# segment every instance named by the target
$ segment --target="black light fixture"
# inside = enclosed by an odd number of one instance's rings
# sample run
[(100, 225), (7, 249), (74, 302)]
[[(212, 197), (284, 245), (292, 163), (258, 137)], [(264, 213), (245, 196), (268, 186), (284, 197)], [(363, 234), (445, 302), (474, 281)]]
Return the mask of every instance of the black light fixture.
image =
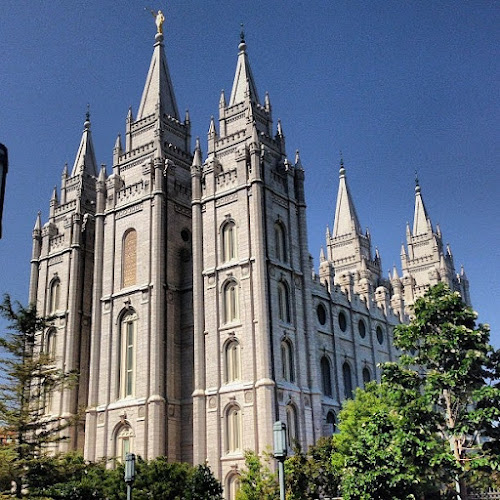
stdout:
[(8, 170), (8, 152), (7, 147), (0, 143), (0, 239), (2, 236), (2, 223), (4, 200), (5, 192), (6, 178)]

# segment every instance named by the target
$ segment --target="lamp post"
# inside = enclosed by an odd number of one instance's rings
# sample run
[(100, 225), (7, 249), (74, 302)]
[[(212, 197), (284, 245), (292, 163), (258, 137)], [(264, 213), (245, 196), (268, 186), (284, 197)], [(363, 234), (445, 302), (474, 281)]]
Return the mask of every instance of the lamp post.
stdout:
[(286, 458), (288, 449), (287, 441), (286, 424), (280, 421), (276, 421), (273, 426), (274, 448), (274, 456), (278, 461), (279, 484), (280, 488), (280, 500), (285, 500), (285, 487), (284, 466), (284, 462)]
[(8, 170), (8, 152), (7, 147), (0, 143), (0, 239), (2, 236), (2, 221), (4, 201), (5, 190), (6, 178)]
[(132, 500), (132, 484), (135, 478), (135, 454), (131, 453), (127, 453), (125, 459), (125, 466), (124, 479), (127, 486), (127, 500)]

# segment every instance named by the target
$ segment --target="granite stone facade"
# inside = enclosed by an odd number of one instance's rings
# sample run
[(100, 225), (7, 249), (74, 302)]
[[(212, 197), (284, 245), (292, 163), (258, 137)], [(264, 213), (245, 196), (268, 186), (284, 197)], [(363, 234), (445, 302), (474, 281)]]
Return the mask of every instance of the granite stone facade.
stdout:
[(328, 229), (317, 272), (313, 269), (307, 242), (306, 202), (304, 193), (305, 171), (298, 150), (290, 162), (280, 121), (274, 128), (269, 95), (260, 100), (251, 70), (245, 40), (240, 41), (231, 96), (220, 95), (218, 121), (211, 118), (205, 159), (198, 140), (192, 153), (190, 117), (179, 115), (163, 45), (163, 35), (158, 33), (137, 117), (129, 110), (126, 120), (125, 148), (119, 135), (114, 146), (112, 172), (97, 168), (88, 114), (72, 172), (64, 168), (59, 192), (56, 188), (50, 202), (49, 220), (43, 225), (39, 214), (33, 232), (30, 297), (42, 314), (56, 314), (52, 328), (40, 334), (40, 348), (53, 349), (55, 363), (63, 369), (80, 369), (79, 385), (52, 396), (47, 412), (65, 417), (86, 410), (80, 425), (68, 431), (70, 439), (60, 444), (60, 450), (82, 448), (87, 459), (118, 457), (131, 450), (148, 460), (160, 455), (194, 463), (208, 462), (230, 497), (247, 448), (261, 453), (272, 446), (272, 425), (277, 419), (288, 423), (289, 437), (306, 446), (335, 430), (336, 416), (343, 400), (351, 396), (355, 388), (380, 377), (378, 363), (397, 358), (392, 342), (393, 327), (409, 318), (411, 303), (432, 284), (443, 280), (470, 302), (466, 273), (456, 274), (450, 249), (443, 247), (440, 228), (433, 229), (416, 182), (414, 228), (407, 228), (407, 245), (402, 248), (402, 277), (396, 269), (385, 279), (377, 250), (373, 255), (370, 234), (362, 231), (341, 161), (334, 227)]

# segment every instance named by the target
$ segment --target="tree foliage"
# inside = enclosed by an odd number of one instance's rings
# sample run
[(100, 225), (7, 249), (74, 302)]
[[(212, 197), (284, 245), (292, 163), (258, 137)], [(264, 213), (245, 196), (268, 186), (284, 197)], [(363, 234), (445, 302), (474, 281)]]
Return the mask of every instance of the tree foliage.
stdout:
[(380, 499), (388, 500), (420, 498), (440, 498), (440, 485), (444, 481), (443, 470), (454, 465), (447, 458), (447, 446), (439, 436), (426, 434), (421, 424), (429, 417), (428, 412), (413, 401), (405, 398), (403, 394), (392, 391), (387, 385), (372, 383), (364, 390), (358, 389), (354, 400), (347, 401), (339, 416), (339, 433), (333, 437), (334, 450), (331, 456), (333, 468), (342, 471), (342, 494), (344, 499)]
[(400, 325), (395, 329), (394, 343), (403, 353), (397, 363), (387, 363), (383, 369), (383, 379), (393, 390), (404, 394), (427, 411), (428, 421), (422, 422), (423, 428), (428, 435), (439, 435), (447, 443), (454, 462), (456, 476), (461, 493), (465, 496), (465, 484), (477, 470), (492, 477), (500, 468), (500, 353), (489, 344), (489, 326), (475, 323), (477, 314), (464, 304), (459, 294), (451, 291), (445, 284), (439, 284), (431, 289), (414, 303), (414, 317), (408, 325)]
[(24, 307), (18, 303), (13, 303), (7, 294), (0, 306), (0, 315), (8, 321), (8, 332), (0, 337), (0, 421), (3, 432), (13, 437), (8, 458), (9, 475), (16, 484), (17, 496), (21, 496), (21, 492), (26, 473), (29, 468), (51, 444), (63, 439), (61, 432), (74, 422), (47, 415), (45, 411), (44, 399), (46, 395), (73, 383), (76, 377), (76, 373), (65, 373), (54, 366), (48, 354), (36, 348), (37, 337), (50, 325), (50, 319), (39, 317), (35, 305)]
[[(105, 462), (87, 463), (79, 453), (68, 453), (58, 455), (41, 457), (31, 466), (27, 475), (25, 485), (29, 498), (59, 500), (126, 500), (126, 486), (124, 480), (124, 467), (120, 463), (114, 468), (108, 468)], [(136, 479), (133, 485), (133, 499), (139, 500), (167, 498), (173, 500), (222, 500), (222, 486), (214, 477), (209, 467), (205, 465), (194, 467), (184, 463), (170, 463), (164, 456), (147, 462), (138, 457), (136, 464)]]
[(270, 455), (265, 455), (265, 464), (263, 464), (260, 458), (255, 452), (247, 450), (245, 453), (245, 460), (246, 470), (242, 471), (240, 478), (240, 488), (236, 496), (236, 500), (274, 500), (279, 497), (279, 488), (276, 473), (272, 472), (270, 466)]
[(301, 449), (295, 449), (293, 455), (287, 458), (285, 462), (285, 474), (286, 494), (287, 500), (298, 500), (337, 497), (340, 481), (339, 469), (332, 464), (331, 457), (335, 449), (332, 439), (328, 437), (324, 437), (319, 439), (317, 443), (309, 448), (305, 454)]

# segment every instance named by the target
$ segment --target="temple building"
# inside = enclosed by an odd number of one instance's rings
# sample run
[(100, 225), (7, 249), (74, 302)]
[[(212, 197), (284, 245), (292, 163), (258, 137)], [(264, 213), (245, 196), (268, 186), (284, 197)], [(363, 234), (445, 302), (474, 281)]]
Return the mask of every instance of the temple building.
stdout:
[(50, 198), (47, 222), (38, 214), (33, 232), (30, 296), (42, 315), (56, 316), (50, 328), (40, 334), (39, 343), (61, 368), (80, 370), (78, 385), (53, 394), (46, 402), (46, 413), (64, 418), (86, 409), (81, 425), (67, 430), (69, 439), (59, 444), (59, 450), (81, 449), (88, 460), (123, 456), (130, 450), (148, 460), (164, 454), (172, 460), (209, 464), (224, 486), (226, 497), (233, 499), (246, 448), (260, 453), (272, 446), (273, 422), (286, 421), (289, 442), (298, 441), (304, 448), (334, 431), (342, 401), (351, 397), (355, 388), (380, 377), (378, 363), (398, 357), (392, 342), (394, 326), (408, 320), (412, 303), (432, 285), (444, 281), (470, 302), (466, 272), (456, 274), (451, 249), (443, 245), (440, 227), (433, 227), (417, 181), (413, 227), (407, 226), (406, 244), (401, 251), (401, 268), (383, 277), (380, 253), (373, 252), (370, 233), (363, 231), (347, 181), (348, 168), (341, 161), (334, 224), (326, 230), (325, 250), (321, 250), (319, 268), (314, 271), (309, 249), (304, 186), (307, 160), (286, 151), (282, 122), (275, 123), (269, 94), (261, 98), (251, 70), (246, 42), (241, 35), (231, 94), (219, 96), (219, 117), (208, 120), (207, 146), (192, 142), (190, 115), (180, 116), (167, 62), (161, 23), (155, 37), (151, 61), (137, 113), (126, 109), (125, 134), (116, 138), (111, 171), (97, 165), (93, 146), (90, 117), (86, 116), (81, 139), (71, 171), (65, 164), (60, 183)]

